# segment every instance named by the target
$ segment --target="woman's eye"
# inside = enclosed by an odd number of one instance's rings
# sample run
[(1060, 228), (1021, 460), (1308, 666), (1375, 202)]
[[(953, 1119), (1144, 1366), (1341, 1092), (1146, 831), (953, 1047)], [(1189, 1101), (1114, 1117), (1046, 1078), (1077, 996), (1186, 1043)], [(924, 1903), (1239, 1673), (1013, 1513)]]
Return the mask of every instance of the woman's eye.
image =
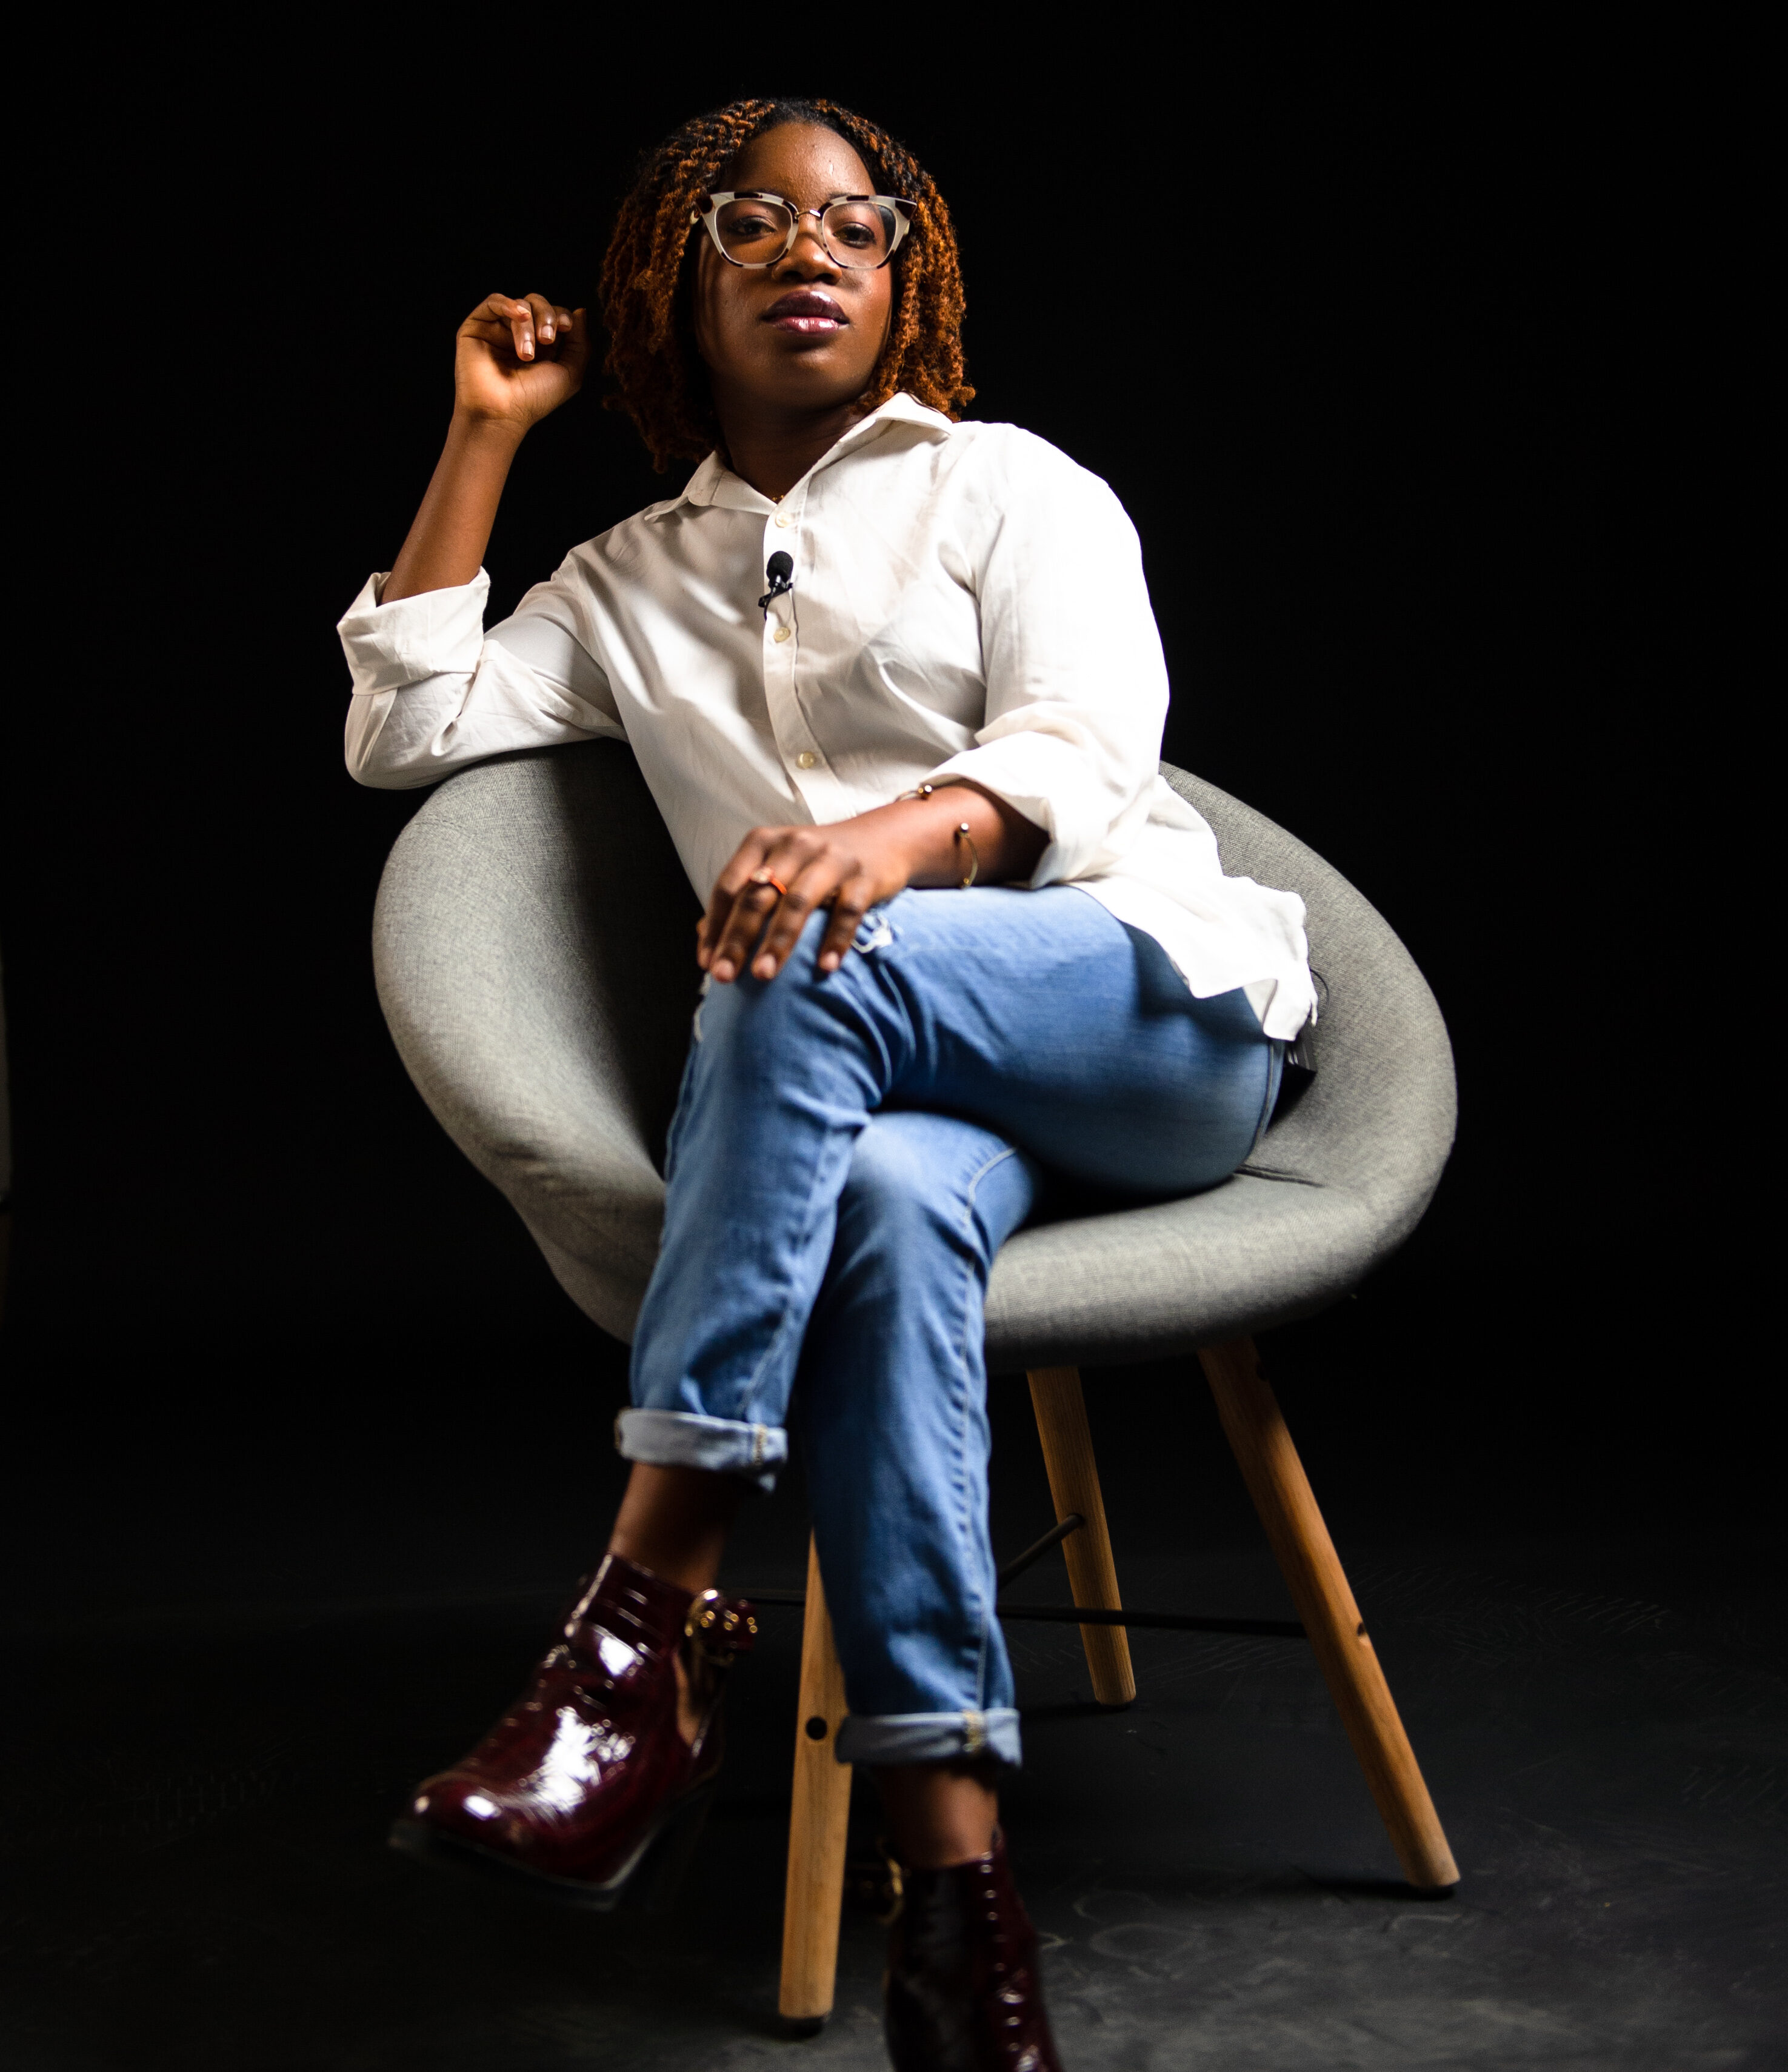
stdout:
[(736, 204), (722, 210), (718, 220), (722, 239), (730, 245), (749, 246), (773, 242), (786, 235), (786, 224), (767, 208), (758, 204)]

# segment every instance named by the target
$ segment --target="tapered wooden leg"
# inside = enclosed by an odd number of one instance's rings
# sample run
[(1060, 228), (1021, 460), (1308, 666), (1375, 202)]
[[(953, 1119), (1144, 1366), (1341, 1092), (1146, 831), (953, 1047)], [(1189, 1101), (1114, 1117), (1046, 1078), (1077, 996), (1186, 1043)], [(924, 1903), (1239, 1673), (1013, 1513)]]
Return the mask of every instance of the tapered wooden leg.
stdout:
[[(1030, 1371), (1028, 1379), (1058, 1521), (1078, 1512), (1086, 1523), (1063, 1543), (1074, 1603), (1082, 1608), (1116, 1610), (1121, 1605), (1079, 1370), (1067, 1367)], [(1124, 1707), (1133, 1701), (1137, 1690), (1124, 1628), (1084, 1625), (1080, 1630), (1095, 1699), (1101, 1705)]]
[(823, 1589), (816, 1552), (810, 1539), (795, 1758), (793, 1799), (787, 1877), (779, 2011), (790, 2021), (818, 2025), (832, 2012), (834, 1997), (853, 1770), (835, 1760), (836, 1738), (845, 1712), (844, 1683)]
[(1363, 1622), (1252, 1339), (1242, 1338), (1202, 1349), (1199, 1355), (1223, 1426), (1405, 1875), (1412, 1885), (1430, 1891), (1451, 1888), (1459, 1874)]

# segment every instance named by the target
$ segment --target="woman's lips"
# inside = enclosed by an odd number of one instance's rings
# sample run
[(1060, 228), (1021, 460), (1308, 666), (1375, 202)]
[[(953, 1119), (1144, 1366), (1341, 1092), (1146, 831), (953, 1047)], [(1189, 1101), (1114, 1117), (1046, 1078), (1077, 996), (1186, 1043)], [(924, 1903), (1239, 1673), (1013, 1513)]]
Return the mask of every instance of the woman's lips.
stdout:
[(829, 296), (813, 292), (801, 292), (783, 296), (767, 310), (762, 321), (790, 335), (814, 337), (829, 335), (842, 329), (848, 321), (841, 307)]

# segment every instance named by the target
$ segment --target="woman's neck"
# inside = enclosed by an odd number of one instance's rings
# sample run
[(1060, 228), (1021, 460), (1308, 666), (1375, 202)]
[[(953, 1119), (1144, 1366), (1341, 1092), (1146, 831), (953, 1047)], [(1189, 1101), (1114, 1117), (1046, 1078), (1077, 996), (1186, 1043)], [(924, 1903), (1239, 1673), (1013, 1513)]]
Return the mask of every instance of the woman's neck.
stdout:
[(842, 436), (869, 413), (857, 400), (824, 412), (804, 410), (777, 413), (758, 404), (746, 409), (729, 409), (722, 399), (716, 398), (723, 441), (723, 456), (732, 471), (771, 500), (779, 501)]

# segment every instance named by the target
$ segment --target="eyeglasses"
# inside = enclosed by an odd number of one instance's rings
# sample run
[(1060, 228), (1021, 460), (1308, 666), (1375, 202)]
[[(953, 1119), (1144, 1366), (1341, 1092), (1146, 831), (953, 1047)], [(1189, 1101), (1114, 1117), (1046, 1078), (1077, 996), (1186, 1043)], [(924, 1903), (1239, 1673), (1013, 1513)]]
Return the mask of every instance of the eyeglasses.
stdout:
[(763, 191), (735, 191), (706, 195), (690, 220), (704, 224), (722, 257), (737, 267), (762, 269), (775, 265), (793, 248), (802, 216), (814, 217), (822, 246), (835, 264), (850, 270), (876, 270), (889, 262), (910, 227), (913, 204), (901, 198), (882, 195), (836, 195), (819, 209), (799, 209), (783, 196)]

